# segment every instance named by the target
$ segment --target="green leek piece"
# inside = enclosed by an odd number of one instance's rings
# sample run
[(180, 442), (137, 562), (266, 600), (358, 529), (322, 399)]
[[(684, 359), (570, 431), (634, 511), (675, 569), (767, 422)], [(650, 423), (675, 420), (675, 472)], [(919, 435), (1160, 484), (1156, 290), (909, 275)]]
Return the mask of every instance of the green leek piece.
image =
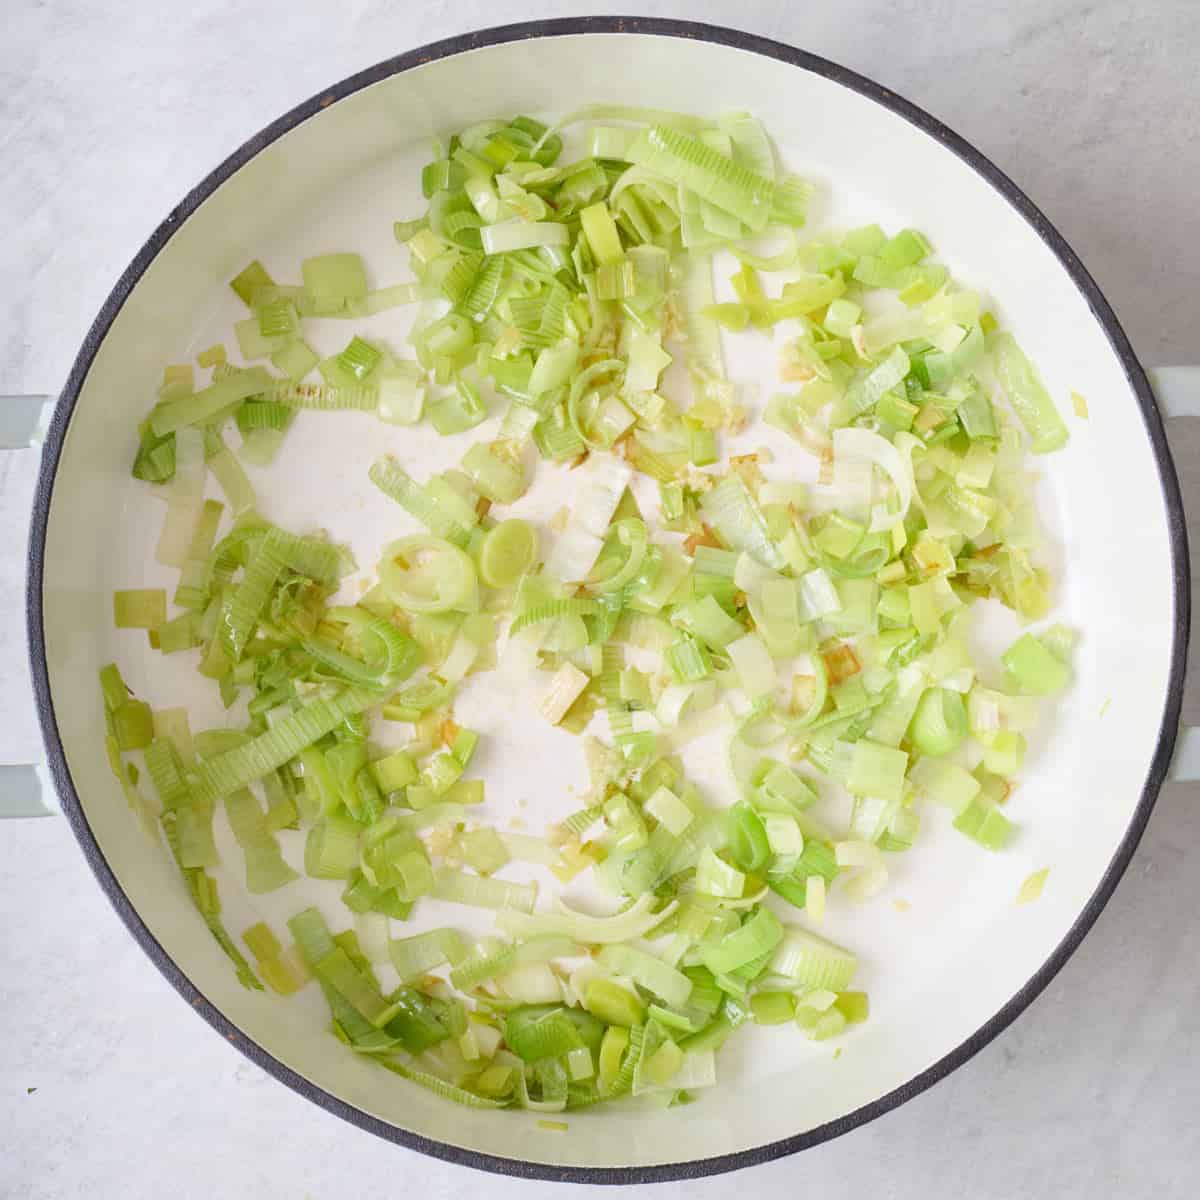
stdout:
[(909, 756), (903, 751), (864, 739), (854, 744), (846, 786), (853, 794), (897, 801), (901, 798), (903, 784)]
[(1060, 691), (1069, 684), (1071, 677), (1070, 667), (1052, 652), (1045, 644), (1032, 634), (1026, 633), (1016, 640), (1001, 657), (1005, 667), (1022, 692), (1032, 695), (1048, 695)]
[(117, 628), (157, 629), (166, 622), (166, 592), (161, 589), (140, 589), (113, 592), (114, 622)]
[(992, 850), (999, 850), (1005, 847), (1013, 834), (1014, 826), (995, 806), (972, 800), (959, 812), (954, 821), (954, 826), (985, 848)]
[(843, 991), (838, 996), (834, 1005), (846, 1019), (847, 1023), (854, 1024), (865, 1022), (869, 1015), (869, 1001), (867, 992), (855, 991)]
[(770, 218), (775, 186), (771, 181), (742, 166), (737, 165), (692, 136), (662, 125), (657, 125), (637, 135), (627, 152), (629, 161), (688, 189), (756, 231), (762, 229)]
[(538, 540), (536, 530), (527, 521), (511, 519), (497, 525), (485, 535), (479, 553), (479, 571), (483, 582), (493, 588), (507, 588), (515, 585), (538, 559)]
[(109, 713), (111, 731), (121, 752), (143, 749), (149, 746), (155, 736), (153, 717), (150, 707), (145, 702), (129, 699), (120, 704)]
[(351, 691), (333, 700), (315, 700), (304, 706), (246, 744), (228, 751), (204, 764), (199, 774), (198, 792), (201, 797), (212, 798), (225, 795), (258, 779), (288, 762), (303, 750), (345, 721), (349, 715), (362, 711), (373, 699)]
[(766, 831), (762, 820), (751, 806), (744, 802), (737, 802), (728, 811), (728, 832), (730, 851), (735, 863), (745, 872), (758, 872), (765, 866), (771, 853)]
[(416, 780), (418, 776), (418, 770), (412, 757), (404, 751), (396, 751), (390, 755), (374, 760), (370, 765), (372, 772), (381, 791), (387, 793), (398, 791)]
[(310, 827), (305, 846), (305, 871), (310, 877), (326, 879), (349, 879), (359, 862), (359, 838), (361, 830), (358, 824), (351, 819), (332, 814)]
[(991, 341), (998, 379), (1032, 440), (1032, 448), (1035, 453), (1044, 453), (1059, 449), (1066, 444), (1069, 434), (1052, 400), (1033, 367), (1009, 333), (998, 333)]
[(915, 749), (926, 755), (943, 756), (957, 749), (966, 738), (968, 731), (967, 713), (960, 693), (946, 688), (929, 688), (921, 697), (908, 729), (908, 737)]
[(400, 979), (405, 982), (426, 974), (435, 968), (447, 963), (454, 964), (462, 959), (464, 950), (461, 940), (453, 930), (441, 928), (407, 938), (390, 940), (388, 944), (389, 957)]
[(466, 905), (506, 911), (516, 914), (527, 914), (532, 912), (537, 892), (537, 883), (519, 884), (504, 880), (471, 875), (440, 867), (435, 873), (435, 880), (432, 894), (439, 899)]
[(770, 538), (761, 512), (740, 477), (735, 474), (727, 477), (704, 497), (701, 508), (712, 527), (729, 547), (749, 553), (765, 566), (780, 570), (785, 565), (781, 553)]
[(723, 900), (740, 900), (745, 890), (746, 877), (743, 873), (727, 863), (714, 852), (712, 847), (706, 845), (701, 852), (700, 861), (696, 865), (696, 888), (705, 895), (716, 896)]
[(789, 1023), (795, 1018), (796, 1000), (793, 993), (785, 991), (762, 991), (754, 994), (750, 1000), (750, 1009), (754, 1021), (761, 1025), (779, 1025)]
[(186, 867), (182, 861), (180, 836), (175, 813), (164, 813), (162, 823), (169, 846), (183, 874), (194, 904), (216, 942), (232, 964), (239, 983), (249, 990), (262, 991), (263, 986), (229, 935), (220, 918), (221, 905), (215, 880), (203, 870)]
[(328, 954), (312, 964), (313, 973), (326, 985), (339, 993), (350, 1006), (375, 1028), (384, 1027), (395, 1015), (395, 1006), (387, 1002), (379, 992), (377, 987), (354, 963), (345, 951), (339, 946), (335, 946)]
[(918, 760), (909, 772), (909, 778), (915, 788), (936, 802), (948, 808), (957, 815), (972, 803), (980, 790), (980, 783), (972, 774), (956, 763), (925, 757)]
[(341, 371), (361, 384), (370, 377), (379, 365), (382, 359), (380, 351), (356, 335), (341, 353), (336, 356)]
[(365, 299), (368, 289), (365, 267), (360, 256), (350, 253), (324, 255), (304, 260), (300, 266), (305, 289), (312, 299), (314, 313), (321, 315), (335, 314), (345, 309), (348, 304)]
[(583, 1001), (586, 1010), (611, 1026), (631, 1027), (641, 1024), (645, 1019), (645, 1006), (635, 994), (625, 987), (606, 979), (599, 978), (590, 980), (584, 990)]
[(776, 916), (768, 909), (759, 907), (740, 928), (728, 934), (716, 944), (700, 947), (700, 955), (705, 965), (717, 976), (735, 971), (771, 952), (783, 937), (784, 929)]
[(188, 426), (207, 424), (248, 397), (262, 394), (271, 383), (270, 376), (259, 367), (246, 370), (236, 371), (193, 394), (161, 403), (152, 412), (149, 420), (150, 428), (156, 437), (162, 438)]
[(268, 827), (259, 799), (246, 789), (239, 789), (224, 798), (226, 814), (235, 837), (245, 857), (247, 891), (252, 894), (262, 894), (277, 890), (299, 877), (297, 873), (283, 860), (277, 841)]
[(230, 282), (230, 287), (248, 306), (253, 307), (259, 292), (274, 285), (274, 281), (259, 260), (254, 260)]
[(580, 214), (581, 225), (593, 255), (599, 264), (618, 264), (624, 257), (624, 251), (616, 225), (608, 208), (603, 204), (594, 204), (583, 209)]
[(319, 357), (305, 341), (297, 339), (271, 354), (272, 364), (290, 380), (298, 381), (304, 378), (319, 362)]
[(398, 1040), (410, 1054), (417, 1054), (446, 1040), (451, 1035), (445, 1023), (438, 1019), (437, 1012), (430, 1000), (413, 988), (401, 987), (389, 997), (394, 1010), (385, 1027), (387, 1033)]
[(525, 475), (519, 459), (507, 456), (501, 443), (476, 443), (463, 458), (463, 467), (471, 477), (474, 484), (484, 496), (498, 504), (510, 504), (520, 498), (525, 488)]
[(670, 646), (664, 654), (665, 663), (676, 681), (682, 683), (689, 683), (707, 678), (711, 674), (712, 668), (711, 658), (705, 646), (693, 637), (686, 636), (679, 641)]
[(559, 1005), (518, 1006), (508, 1013), (505, 1025), (504, 1038), (510, 1050), (527, 1063), (536, 1063), (559, 1057), (584, 1044), (572, 1014)]
[(443, 489), (434, 491), (416, 484), (398, 462), (390, 458), (382, 458), (373, 463), (369, 471), (369, 478), (384, 494), (398, 503), (429, 528), (434, 535), (461, 546), (466, 544), (477, 519), (473, 511), (460, 497), (455, 501), (454, 497)]
[(988, 771), (1001, 776), (1012, 776), (1020, 770), (1027, 747), (1026, 739), (1022, 734), (1009, 730), (998, 730), (983, 742), (983, 765)]
[(796, 771), (784, 764), (777, 763), (770, 766), (759, 781), (755, 796), (756, 802), (760, 808), (780, 812), (803, 812), (818, 800), (817, 792)]
[(483, 828), (463, 834), (460, 840), (464, 861), (477, 872), (482, 875), (491, 875), (503, 868), (510, 860), (511, 856), (504, 842), (494, 829)]
[(771, 963), (772, 971), (803, 987), (841, 991), (849, 984), (857, 968), (857, 959), (852, 953), (808, 931), (789, 926), (781, 935)]

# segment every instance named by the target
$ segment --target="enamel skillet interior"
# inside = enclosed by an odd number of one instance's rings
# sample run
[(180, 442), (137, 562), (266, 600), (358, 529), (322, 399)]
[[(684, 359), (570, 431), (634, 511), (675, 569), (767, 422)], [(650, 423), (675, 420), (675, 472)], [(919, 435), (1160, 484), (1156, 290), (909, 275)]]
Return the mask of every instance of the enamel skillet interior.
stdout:
[[(684, 22), (591, 17), (512, 26), (439, 43), (385, 62), (334, 87), (275, 122), (223, 163), (170, 214), (116, 286), (83, 345), (54, 418), (35, 502), (28, 598), (33, 675), (49, 760), (66, 813), (102, 886), (142, 947), (194, 1008), (259, 1065), (330, 1111), (393, 1141), (463, 1164), (519, 1175), (594, 1183), (695, 1177), (764, 1161), (823, 1141), (889, 1110), (958, 1066), (1013, 1020), (1060, 968), (1098, 915), (1135, 848), (1170, 760), (1179, 713), (1189, 605), (1188, 566), (1177, 484), (1147, 382), (1110, 308), (1062, 238), (1012, 183), (961, 139), (889, 91), (821, 59), (749, 35)], [(141, 645), (107, 628), (111, 588), (168, 583), (150, 567), (160, 514), (128, 474), (135, 433), (165, 361), (187, 361), (241, 316), (225, 282), (255, 255), (289, 279), (306, 253), (358, 249), (384, 285), (405, 277), (390, 222), (420, 210), (416, 178), (431, 136), (500, 113), (548, 114), (602, 99), (696, 112), (753, 110), (778, 140), (788, 165), (819, 184), (813, 227), (868, 222), (922, 228), (961, 281), (985, 289), (1061, 401), (1073, 387), (1088, 397), (1093, 420), (1074, 424), (1071, 447), (1046, 464), (1039, 493), (1063, 582), (1056, 616), (1082, 629), (1076, 685), (1033, 750), (1012, 810), (1023, 834), (1005, 856), (982, 856), (929, 815), (926, 833), (880, 901), (832, 919), (827, 932), (861, 950), (874, 1017), (832, 1057), (832, 1049), (753, 1030), (723, 1054), (721, 1086), (685, 1111), (579, 1113), (565, 1135), (537, 1131), (531, 1114), (465, 1112), (385, 1076), (326, 1037), (316, 988), (287, 1003), (242, 991), (190, 906), (165, 852), (138, 833), (103, 759), (94, 682), (99, 665), (116, 658), (136, 691), (158, 705), (184, 703), (215, 722), (220, 716), (189, 664), (147, 657)], [(299, 423), (278, 474), (258, 480), (268, 515), (287, 525), (319, 524), (356, 545), (362, 563), (400, 528), (394, 511), (366, 492), (366, 464), (385, 448), (435, 471), (457, 456), (435, 438), (316, 414)], [(579, 752), (508, 719), (492, 697), (473, 713), (487, 737), (489, 797), (498, 815), (518, 809), (532, 830), (565, 812), (563, 796), (584, 781)], [(222, 880), (228, 925), (236, 931), (265, 915), (275, 927), (311, 899), (298, 893), (250, 901)], [(738, 346), (729, 355), (734, 373), (773, 388), (774, 356)], [(1018, 909), (1012, 901), (1024, 876), (1046, 865), (1053, 869), (1043, 900)], [(1013, 631), (999, 618), (986, 622), (985, 651)]]

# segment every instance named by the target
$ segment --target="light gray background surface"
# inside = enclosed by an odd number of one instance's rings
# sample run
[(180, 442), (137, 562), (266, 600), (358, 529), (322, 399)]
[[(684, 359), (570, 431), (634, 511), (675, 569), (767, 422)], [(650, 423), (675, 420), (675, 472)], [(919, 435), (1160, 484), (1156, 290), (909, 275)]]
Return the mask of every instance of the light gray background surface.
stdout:
[[(475, 27), (596, 10), (563, 3), (208, 0), (187, 3), (5, 0), (0, 31), (0, 393), (56, 391), (102, 299), (152, 229), (197, 180), (259, 127), (324, 86), (383, 57)], [(100, 892), (62, 819), (0, 826), (0, 1197), (328, 1198), (394, 1195), (547, 1199), (569, 1189), (482, 1176), (387, 1145), (327, 1115), (264, 1075), (191, 1014), (132, 941)], [(1048, 214), (1099, 280), (1146, 365), (1200, 361), (1200, 239), (1197, 235), (1200, 6), (1190, 0), (1080, 3), (1064, 0), (813, 0), (702, 0), (696, 3), (641, 3), (638, 12), (735, 25), (822, 54), (875, 78), (929, 110), (989, 154)], [(758, 1197), (979, 1198), (1194, 1196), (1200, 1171), (1200, 907), (1200, 791), (1168, 784), (1131, 868), (1092, 933), (1056, 981), (1008, 1031), (945, 1082), (870, 1126), (793, 1159), (694, 1185), (659, 1185), (655, 1196), (712, 1198), (751, 1188)], [(20, 618), (24, 543), (34, 466), (31, 454), (0, 455), (0, 762), (37, 753)], [(1200, 497), (1200, 429), (1172, 428), (1193, 510)], [(1194, 694), (1185, 712), (1200, 721)]]

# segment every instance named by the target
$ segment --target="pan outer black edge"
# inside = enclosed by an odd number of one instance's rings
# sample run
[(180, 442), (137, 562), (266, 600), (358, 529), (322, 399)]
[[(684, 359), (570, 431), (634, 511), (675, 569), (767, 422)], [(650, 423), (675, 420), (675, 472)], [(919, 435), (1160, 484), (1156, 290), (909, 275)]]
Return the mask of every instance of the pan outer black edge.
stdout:
[[(1178, 482), (1150, 385), (1117, 318), (1089, 273), (1062, 236), (1017, 185), (971, 145), (927, 113), (881, 85), (818, 56), (741, 31), (681, 20), (598, 15), (519, 23), (449, 38), (389, 59), (352, 76), (294, 108), (241, 146), (189, 193), (153, 233), (107, 297), (76, 358), (51, 422), (36, 488), (28, 553), (27, 613), (30, 659), (36, 704), (52, 776), (66, 816), (99, 883), (127, 927), (157, 967), (196, 1012), (260, 1067), (319, 1106), (387, 1140), (460, 1165), (524, 1178), (594, 1184), (632, 1184), (698, 1178), (763, 1163), (821, 1143), (875, 1119), (922, 1092), (973, 1056), (1011, 1023), (1050, 982), (1081, 942), (1111, 895), (1137, 847), (1171, 762), (1180, 716), (1190, 623), (1190, 574), (1186, 528)], [(593, 33), (627, 33), (699, 40), (760, 54), (820, 75), (872, 99), (930, 135), (972, 167), (1015, 207), (1062, 263), (1105, 332), (1136, 395), (1155, 456), (1168, 523), (1175, 600), (1171, 668), (1157, 744), (1136, 810), (1102, 879), (1070, 930), (1041, 967), (992, 1018), (950, 1053), (899, 1088), (841, 1118), (795, 1136), (728, 1155), (642, 1167), (563, 1167), (486, 1154), (421, 1136), (378, 1119), (328, 1093), (295, 1072), (241, 1032), (193, 984), (146, 927), (108, 865), (89, 826), (67, 766), (50, 694), (43, 624), (42, 592), (47, 526), (54, 480), (71, 414), (99, 345), (137, 282), (183, 221), (229, 177), (283, 134), (340, 99), (402, 71), (474, 49), (522, 40)]]

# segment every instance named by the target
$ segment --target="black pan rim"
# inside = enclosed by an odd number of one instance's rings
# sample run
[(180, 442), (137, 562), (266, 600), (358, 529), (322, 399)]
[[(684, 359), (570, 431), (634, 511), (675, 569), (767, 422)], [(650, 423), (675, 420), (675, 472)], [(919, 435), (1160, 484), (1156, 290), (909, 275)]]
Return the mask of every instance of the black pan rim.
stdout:
[[(816, 55), (747, 32), (684, 20), (592, 15), (522, 22), (449, 37), (384, 61), (355, 74), (302, 103), (255, 135), (203, 179), (155, 230), (113, 288), (83, 342), (51, 420), (35, 492), (27, 560), (26, 610), (35, 701), (50, 769), (66, 817), (99, 883), (132, 935), (174, 988), (214, 1029), (275, 1078), (328, 1111), (389, 1141), (462, 1166), (528, 1179), (595, 1184), (635, 1184), (699, 1178), (764, 1163), (822, 1143), (877, 1118), (924, 1091), (979, 1052), (1022, 1013), (1070, 958), (1107, 903), (1141, 839), (1172, 758), (1180, 718), (1189, 633), (1191, 595), (1187, 534), (1178, 480), (1149, 382), (1117, 317), (1087, 270), (1057, 229), (1012, 180), (972, 145), (923, 110), (866, 77)], [(464, 52), (516, 41), (581, 34), (634, 34), (699, 40), (759, 54), (825, 77), (871, 99), (933, 137), (990, 183), (1023, 217), (1064, 266), (1105, 333), (1136, 396), (1156, 460), (1171, 545), (1174, 604), (1172, 659), (1159, 736), (1136, 810), (1098, 886), (1054, 952), (999, 1011), (957, 1047), (902, 1086), (840, 1118), (794, 1136), (727, 1155), (637, 1167), (570, 1167), (497, 1156), (423, 1137), (372, 1116), (305, 1079), (244, 1034), (195, 987), (145, 925), (108, 864), (87, 821), (67, 765), (50, 692), (44, 632), (42, 595), (47, 529), (53, 485), (70, 418), (91, 365), (113, 321), (144, 273), (178, 228), (224, 182), (274, 140), (338, 100), (403, 71)]]

